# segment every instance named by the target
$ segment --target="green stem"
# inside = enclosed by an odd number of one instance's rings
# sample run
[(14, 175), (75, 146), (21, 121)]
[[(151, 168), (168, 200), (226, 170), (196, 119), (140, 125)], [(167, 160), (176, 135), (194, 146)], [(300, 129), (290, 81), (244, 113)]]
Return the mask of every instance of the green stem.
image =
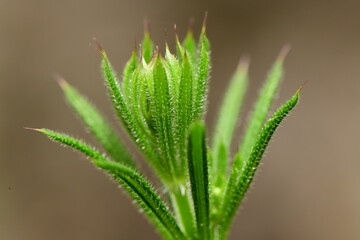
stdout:
[(171, 201), (180, 227), (189, 239), (194, 239), (194, 236), (196, 232), (195, 229), (195, 224), (193, 210), (191, 203), (191, 200), (185, 184), (180, 184), (180, 185), (171, 189), (170, 192)]

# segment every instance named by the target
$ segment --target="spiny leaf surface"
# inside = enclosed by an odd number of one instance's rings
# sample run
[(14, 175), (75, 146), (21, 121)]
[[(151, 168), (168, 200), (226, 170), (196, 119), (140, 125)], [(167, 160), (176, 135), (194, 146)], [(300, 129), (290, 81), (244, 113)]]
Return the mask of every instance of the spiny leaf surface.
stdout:
[(279, 125), (289, 112), (294, 108), (297, 103), (299, 99), (300, 89), (296, 92), (294, 96), (275, 112), (271, 118), (266, 124), (259, 135), (250, 155), (249, 159), (246, 164), (240, 172), (239, 180), (235, 182), (235, 180), (231, 183), (235, 185), (229, 186), (229, 201), (224, 204), (224, 213), (223, 217), (224, 221), (222, 227), (222, 233), (225, 237), (227, 235), (228, 229), (233, 218), (240, 203), (248, 189), (252, 181), (256, 171), (264, 152), (270, 141), (275, 131)]
[(191, 127), (189, 133), (189, 150), (188, 154), (190, 182), (191, 182), (192, 195), (194, 203), (199, 238), (203, 240), (207, 240), (210, 236), (209, 227), (210, 220), (209, 219), (209, 191), (208, 172), (207, 149), (205, 138), (205, 129), (203, 124), (196, 122)]
[(84, 97), (74, 88), (63, 79), (59, 81), (65, 95), (66, 99), (71, 106), (80, 117), (85, 124), (111, 157), (111, 158), (120, 163), (125, 164), (129, 166), (135, 167), (135, 163), (128, 152), (125, 148), (116, 134), (116, 132), (110, 125), (102, 116), (98, 110)]

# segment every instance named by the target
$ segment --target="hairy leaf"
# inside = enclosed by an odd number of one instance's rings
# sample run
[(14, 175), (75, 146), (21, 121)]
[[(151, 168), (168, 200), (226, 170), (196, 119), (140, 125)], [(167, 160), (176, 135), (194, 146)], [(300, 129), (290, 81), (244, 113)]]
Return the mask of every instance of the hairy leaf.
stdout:
[(296, 92), (294, 96), (275, 112), (271, 118), (266, 124), (259, 135), (250, 155), (249, 159), (243, 167), (240, 172), (240, 176), (238, 181), (231, 183), (235, 185), (229, 186), (229, 192), (230, 196), (229, 201), (224, 204), (224, 214), (222, 218), (223, 220), (221, 233), (222, 232), (223, 236), (227, 236), (228, 229), (237, 209), (249, 187), (252, 181), (256, 171), (264, 152), (270, 141), (272, 136), (279, 125), (289, 112), (294, 108), (298, 101), (300, 92), (301, 89)]
[(171, 202), (179, 224), (181, 228), (186, 235), (190, 239), (194, 239), (196, 234), (195, 217), (191, 200), (190, 192), (188, 191), (186, 182), (185, 184), (180, 183), (176, 186), (172, 187), (169, 192)]
[(194, 97), (194, 119), (201, 119), (206, 107), (207, 87), (210, 74), (210, 48), (209, 43), (204, 30), (203, 31), (200, 38), (199, 55), (199, 60), (197, 68), (198, 68), (197, 74), (196, 81), (194, 81), (194, 88), (196, 89)]
[(149, 118), (149, 112), (147, 108), (148, 94), (148, 87), (147, 83), (148, 83), (146, 71), (144, 70), (143, 66), (139, 65), (133, 73), (131, 83), (129, 87), (131, 90), (131, 97), (128, 102), (129, 107), (136, 123), (140, 128), (145, 137), (151, 145), (155, 145), (155, 140), (151, 130)]
[(187, 149), (186, 144), (187, 132), (190, 125), (192, 121), (193, 116), (192, 109), (193, 104), (192, 99), (192, 91), (193, 77), (191, 68), (191, 64), (187, 55), (188, 54), (184, 54), (184, 59), (182, 63), (182, 72), (181, 77), (180, 88), (178, 112), (178, 126), (177, 131), (179, 139), (180, 159), (182, 162), (182, 171), (185, 172), (186, 162), (187, 155), (186, 150)]
[(187, 52), (189, 59), (189, 60), (193, 66), (196, 66), (196, 60), (197, 48), (195, 39), (194, 39), (192, 30), (189, 30), (184, 40), (182, 45), (184, 50)]
[(206, 111), (208, 84), (210, 76), (210, 44), (206, 34), (206, 13), (199, 40), (195, 41), (191, 27), (183, 41), (179, 40), (175, 25), (176, 56), (171, 53), (166, 42), (165, 58), (162, 57), (157, 46), (155, 51), (146, 20), (144, 35), (138, 56), (135, 48), (122, 73), (120, 82), (103, 49), (96, 40), (98, 50), (102, 56), (101, 67), (113, 106), (119, 119), (130, 138), (137, 147), (160, 181), (160, 188), (171, 208), (170, 212), (165, 203), (144, 176), (139, 173), (132, 159), (113, 129), (94, 106), (84, 97), (66, 82), (62, 81), (61, 85), (68, 101), (105, 150), (109, 157), (100, 153), (95, 149), (79, 140), (47, 129), (37, 129), (52, 139), (80, 151), (90, 158), (94, 164), (108, 173), (123, 187), (161, 234), (164, 239), (175, 240), (225, 240), (237, 209), (250, 185), (263, 154), (277, 126), (298, 101), (299, 91), (265, 123), (271, 105), (279, 85), (283, 72), (283, 62), (289, 47), (284, 47), (269, 73), (253, 111), (240, 145), (233, 159), (231, 171), (229, 169), (232, 141), (248, 82), (248, 61), (243, 59), (230, 82), (219, 111), (216, 125), (214, 130), (211, 148), (206, 145), (204, 119)]
[(214, 132), (213, 141), (213, 153), (214, 155), (211, 173), (214, 180), (214, 188), (218, 193), (214, 195), (220, 194), (223, 192), (226, 182), (228, 159), (226, 153), (224, 157), (224, 152), (229, 152), (232, 138), (245, 93), (248, 81), (248, 60), (246, 59), (241, 60), (237, 69), (233, 76), (225, 94), (218, 116), (217, 124)]
[(142, 54), (144, 59), (146, 63), (149, 63), (153, 55), (154, 47), (153, 48), (153, 43), (150, 36), (150, 33), (146, 26), (145, 25), (144, 39), (143, 37), (142, 46)]
[(65, 145), (74, 149), (77, 150), (93, 160), (102, 161), (107, 161), (107, 158), (103, 155), (99, 153), (96, 149), (86, 144), (82, 141), (69, 136), (65, 134), (60, 133), (47, 129), (32, 129), (30, 128), (28, 129), (38, 131), (46, 135), (50, 139)]
[(174, 142), (172, 131), (172, 119), (169, 90), (168, 87), (168, 81), (163, 61), (165, 60), (157, 53), (156, 59), (154, 61), (154, 73), (153, 71), (154, 80), (155, 100), (154, 98), (155, 109), (154, 114), (156, 125), (157, 137), (158, 143), (161, 148), (163, 152), (164, 160), (165, 158), (164, 164), (166, 164), (167, 170), (171, 172), (173, 176), (176, 176), (177, 165), (175, 157)]
[(179, 89), (182, 69), (180, 64), (178, 60), (170, 51), (167, 45), (166, 46), (166, 52), (165, 56), (167, 67), (167, 74), (169, 82), (169, 90), (171, 97), (171, 102), (175, 108), (178, 103), (179, 93)]
[[(240, 148), (241, 158), (243, 161), (247, 162), (252, 148), (256, 141), (257, 137), (261, 130), (264, 124), (279, 85), (281, 79), (283, 75), (283, 62), (289, 50), (289, 46), (285, 46), (281, 51), (269, 74), (261, 91), (253, 111), (242, 141)], [(242, 163), (235, 162), (233, 167), (237, 168)]]
[(51, 139), (73, 148), (81, 152), (87, 156), (90, 157), (93, 163), (100, 168), (106, 171), (115, 178), (118, 183), (123, 186), (124, 190), (133, 198), (148, 218), (154, 225), (159, 232), (163, 235), (165, 239), (175, 239), (184, 240), (185, 238), (172, 215), (169, 211), (165, 203), (161, 199), (148, 181), (140, 174), (136, 170), (121, 164), (112, 162), (102, 155), (92, 147), (89, 146), (81, 141), (66, 135), (46, 129), (35, 129), (47, 135)]
[(84, 122), (86, 126), (87, 126), (104, 148), (111, 157), (113, 159), (118, 162), (123, 163), (129, 166), (135, 167), (135, 163), (116, 134), (116, 132), (93, 105), (74, 88), (61, 78), (59, 78), (59, 82), (62, 89), (68, 102)]
[(203, 124), (196, 122), (191, 126), (189, 134), (189, 150), (188, 154), (189, 164), (189, 171), (192, 193), (194, 204), (199, 238), (203, 240), (207, 240), (210, 236), (209, 227), (210, 220), (209, 219), (209, 190), (208, 171), (207, 152), (207, 148), (205, 140), (205, 128)]
[(132, 198), (136, 201), (139, 206), (144, 212), (148, 217), (150, 221), (154, 224), (157, 230), (163, 235), (165, 239), (175, 239), (182, 240), (186, 239), (184, 235), (180, 229), (173, 215), (169, 212), (168, 208), (158, 195), (155, 190), (151, 185), (145, 178), (135, 171), (129, 168), (110, 162), (100, 162), (95, 165), (107, 171), (122, 185), (124, 185), (124, 187)]
[(131, 89), (130, 85), (132, 78), (132, 76), (138, 64), (137, 53), (136, 55), (136, 50), (134, 50), (130, 58), (126, 64), (123, 71), (123, 84), (124, 94), (128, 102), (131, 94), (130, 88)]
[(100, 49), (103, 58), (101, 66), (109, 91), (114, 107), (118, 116), (135, 143), (139, 146), (140, 150), (144, 153), (152, 167), (162, 179), (166, 181), (166, 180), (170, 178), (169, 173), (165, 169), (154, 150), (153, 146), (151, 145), (150, 140), (146, 138), (146, 134), (142, 131), (140, 126), (136, 122), (133, 115), (131, 114), (130, 110), (125, 101), (118, 82), (115, 71), (113, 69), (104, 51)]

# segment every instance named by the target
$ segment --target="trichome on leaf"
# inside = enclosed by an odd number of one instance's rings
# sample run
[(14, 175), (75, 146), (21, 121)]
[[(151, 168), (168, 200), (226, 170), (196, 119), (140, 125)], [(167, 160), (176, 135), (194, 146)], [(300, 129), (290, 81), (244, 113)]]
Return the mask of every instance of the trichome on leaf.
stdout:
[(205, 20), (198, 41), (195, 40), (191, 29), (181, 43), (176, 33), (176, 54), (172, 54), (167, 44), (164, 56), (156, 49), (146, 28), (139, 55), (135, 49), (125, 66), (120, 79), (112, 66), (104, 49), (96, 41), (101, 57), (101, 68), (112, 104), (123, 128), (158, 178), (165, 191), (163, 198), (142, 173), (114, 129), (93, 104), (73, 87), (59, 76), (57, 78), (67, 101), (94, 136), (104, 151), (103, 153), (82, 141), (67, 135), (46, 129), (34, 129), (44, 134), (53, 140), (77, 150), (87, 156), (95, 166), (103, 170), (115, 179), (136, 203), (164, 239), (189, 240), (220, 240), (227, 239), (230, 227), (237, 210), (253, 179), (262, 156), (276, 128), (297, 103), (299, 98), (300, 89), (266, 121), (273, 100), (283, 74), (283, 62), (289, 47), (284, 47), (270, 70), (248, 122), (241, 142), (236, 152), (232, 155), (230, 148), (248, 83), (248, 59), (242, 59), (231, 80), (220, 108), (211, 144), (209, 146), (204, 123), (204, 117), (211, 66), (210, 59), (211, 47), (206, 34)]

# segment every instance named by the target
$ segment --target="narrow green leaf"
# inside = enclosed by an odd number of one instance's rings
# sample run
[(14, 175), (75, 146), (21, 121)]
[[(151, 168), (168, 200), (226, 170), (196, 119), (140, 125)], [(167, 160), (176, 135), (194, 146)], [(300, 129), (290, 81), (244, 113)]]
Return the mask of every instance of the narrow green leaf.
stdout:
[(188, 146), (189, 150), (188, 154), (189, 164), (189, 171), (192, 193), (195, 210), (199, 239), (203, 240), (207, 240), (210, 236), (209, 227), (210, 223), (209, 216), (209, 192), (208, 171), (207, 152), (207, 148), (205, 140), (205, 128), (203, 124), (196, 122), (191, 127), (189, 133), (189, 139)]
[(177, 56), (180, 62), (184, 61), (183, 60), (185, 50), (182, 45), (180, 41), (177, 33), (177, 29), (176, 25), (174, 25), (175, 39), (176, 48)]
[(102, 161), (108, 161), (105, 156), (99, 153), (95, 148), (91, 147), (83, 142), (83, 141), (76, 139), (65, 134), (60, 133), (47, 129), (32, 129), (30, 128), (28, 129), (38, 131), (46, 135), (50, 139), (65, 145), (74, 149), (77, 150), (93, 160)]
[[(166, 60), (168, 65), (168, 76), (175, 72), (179, 75), (175, 81), (179, 81), (178, 91), (171, 99), (171, 103), (173, 115), (172, 132), (177, 155), (176, 156), (178, 164), (177, 171), (177, 178), (176, 182), (178, 186), (172, 186), (170, 189), (170, 195), (173, 207), (179, 222), (182, 228), (186, 234), (190, 239), (194, 239), (195, 229), (195, 217), (192, 204), (191, 205), (190, 193), (187, 189), (186, 182), (188, 181), (187, 170), (187, 130), (190, 124), (191, 119), (192, 89), (192, 75), (191, 68), (188, 57), (185, 52), (182, 62), (179, 64), (177, 60), (176, 61), (169, 55), (165, 56), (170, 58)], [(172, 80), (170, 80), (169, 85)]]
[[(239, 179), (235, 185), (233, 180), (232, 183), (235, 186), (229, 186), (231, 187), (228, 192), (230, 196), (229, 201), (224, 204), (224, 209), (222, 219), (224, 220), (221, 226), (221, 234), (225, 237), (228, 233), (229, 227), (235, 214), (237, 209), (249, 187), (252, 181), (256, 171), (264, 152), (270, 141), (272, 136), (279, 125), (286, 116), (295, 106), (299, 100), (299, 96), (301, 89), (299, 89), (292, 98), (288, 101), (274, 113), (270, 120), (268, 121), (258, 137), (256, 142), (253, 148), (248, 161), (238, 173), (240, 173)], [(238, 171), (237, 169), (234, 171)]]
[(171, 53), (167, 45), (166, 46), (166, 52), (165, 57), (167, 65), (167, 73), (169, 81), (169, 91), (172, 98), (172, 103), (174, 107), (178, 104), (179, 93), (181, 74), (182, 69), (178, 59)]
[(140, 142), (142, 140), (139, 128), (135, 124), (133, 117), (128, 106), (127, 105), (120, 87), (119, 82), (117, 78), (116, 73), (113, 69), (104, 51), (101, 50), (102, 57), (102, 61), (101, 65), (104, 76), (109, 92), (110, 96), (116, 111), (125, 128), (136, 142)]
[(184, 236), (177, 224), (175, 219), (169, 211), (165, 203), (161, 199), (148, 181), (134, 169), (118, 163), (112, 162), (93, 148), (81, 141), (64, 134), (59, 133), (46, 129), (33, 129), (43, 133), (53, 140), (75, 149), (90, 157), (92, 161), (95, 165), (111, 174), (130, 196), (131, 198), (135, 200), (138, 205), (160, 233), (166, 239), (174, 239), (185, 240)]
[(144, 39), (143, 37), (142, 46), (142, 51), (143, 57), (147, 64), (148, 63), (149, 63), (153, 55), (154, 49), (153, 43), (150, 36), (150, 31), (149, 33), (148, 27), (145, 26)]
[(193, 113), (194, 119), (201, 119), (206, 107), (207, 87), (209, 78), (210, 68), (210, 48), (208, 40), (203, 29), (200, 39), (200, 44), (199, 49), (200, 51), (199, 56), (199, 60), (197, 68), (198, 68), (197, 74), (196, 81), (194, 81), (194, 88), (196, 89), (194, 97), (194, 110), (193, 108), (194, 114)]
[[(216, 207), (215, 207), (213, 214), (213, 218), (212, 220), (214, 225), (218, 224), (223, 221), (224, 214), (224, 210), (228, 204), (232, 201), (234, 193), (236, 189), (236, 185), (237, 179), (241, 172), (240, 170), (236, 169), (233, 168), (231, 172), (230, 178), (228, 180), (226, 186), (225, 193), (223, 194), (219, 189), (219, 191), (218, 195), (221, 196), (216, 198), (214, 196), (213, 201)], [(243, 165), (244, 161), (241, 161), (241, 157), (240, 153), (237, 153), (234, 157), (234, 161), (240, 161)], [(245, 168), (241, 165), (241, 169)], [(214, 193), (216, 193), (215, 190)]]
[(80, 117), (104, 148), (111, 157), (114, 160), (118, 162), (123, 163), (129, 166), (135, 167), (135, 163), (122, 143), (116, 134), (116, 132), (110, 125), (102, 116), (98, 110), (84, 97), (74, 88), (70, 85), (63, 79), (59, 77), (59, 83), (65, 95), (66, 100)]
[(131, 97), (129, 98), (128, 105), (136, 122), (136, 124), (141, 128), (141, 132), (145, 135), (146, 139), (148, 139), (149, 143), (153, 145), (155, 144), (155, 140), (152, 134), (151, 128), (149, 125), (149, 112), (147, 108), (146, 109), (148, 98), (148, 90), (147, 92), (148, 86), (148, 80), (146, 79), (148, 76), (142, 65), (139, 65), (132, 75), (130, 84), (129, 88), (131, 89)]
[[(230, 84), (229, 84), (217, 117), (217, 124), (214, 133), (213, 140), (213, 144), (214, 154), (216, 157), (218, 150), (219, 142), (223, 141), (226, 147), (229, 148), (233, 137), (234, 130), (236, 126), (239, 113), (241, 109), (248, 83), (248, 59), (242, 59), (239, 64), (238, 68), (232, 77)], [(214, 168), (216, 168), (217, 164), (214, 164)]]
[(135, 48), (130, 58), (126, 64), (123, 71), (123, 84), (124, 94), (127, 100), (131, 94), (130, 89), (131, 89), (130, 84), (130, 82), (132, 78), (132, 76), (138, 64), (137, 54)]
[(182, 45), (184, 50), (186, 51), (188, 55), (190, 60), (189, 60), (195, 67), (196, 61), (196, 54), (197, 48), (195, 39), (194, 39), (192, 30), (188, 30), (187, 34), (184, 40)]
[(180, 227), (189, 239), (194, 239), (196, 234), (195, 221), (195, 217), (192, 204), (191, 194), (188, 190), (187, 184), (179, 183), (169, 189), (169, 194), (172, 205)]
[[(166, 70), (166, 75), (167, 75), (169, 91), (170, 99), (171, 110), (173, 118), (172, 119), (172, 127), (173, 137), (175, 145), (177, 145), (179, 141), (179, 127), (180, 121), (177, 116), (178, 116), (181, 109), (179, 105), (180, 86), (181, 80), (182, 71), (182, 67), (178, 60), (170, 51), (166, 44), (166, 52), (164, 66)], [(178, 151), (180, 149), (176, 149), (177, 154), (179, 154)]]
[(174, 142), (172, 131), (172, 119), (168, 81), (164, 64), (164, 60), (157, 51), (157, 55), (154, 60), (154, 69), (153, 73), (154, 79), (154, 88), (155, 92), (154, 94), (155, 114), (154, 114), (156, 125), (157, 137), (159, 145), (162, 149), (165, 159), (165, 163), (168, 165), (167, 168), (173, 176), (176, 176), (177, 165), (175, 157)]
[(155, 102), (154, 78), (153, 73), (153, 68), (147, 64), (146, 63), (144, 59), (142, 62), (140, 74), (142, 75), (142, 78), (143, 86), (140, 86), (141, 91), (142, 93), (140, 97), (141, 101), (141, 106), (142, 112), (146, 120), (150, 130), (151, 131), (153, 136), (151, 137), (154, 137), (155, 133), (155, 121), (154, 117), (155, 107), (153, 103)]
[(151, 144), (149, 139), (146, 138), (146, 134), (142, 131), (140, 126), (136, 122), (128, 106), (125, 101), (124, 97), (121, 91), (119, 83), (116, 76), (116, 73), (113, 69), (103, 49), (99, 47), (99, 50), (102, 56), (102, 61), (101, 65), (102, 69), (108, 88), (110, 96), (117, 114), (119, 118), (130, 135), (133, 141), (138, 145), (140, 149), (145, 155), (150, 165), (160, 177), (165, 181), (169, 181), (170, 177), (168, 172), (165, 169), (154, 150), (154, 148)]
[(211, 174), (214, 180), (214, 188), (219, 193), (223, 192), (226, 184), (228, 161), (227, 156), (224, 156), (224, 152), (229, 152), (232, 138), (244, 97), (248, 82), (248, 59), (242, 59), (239, 64), (238, 68), (234, 74), (228, 87), (218, 114), (217, 124), (214, 132), (212, 149), (214, 155)]
[(184, 59), (182, 63), (182, 69), (180, 87), (179, 97), (178, 116), (177, 115), (178, 122), (177, 133), (180, 152), (181, 167), (182, 169), (181, 171), (185, 173), (185, 171), (187, 164), (186, 140), (188, 132), (188, 129), (192, 121), (193, 117), (192, 109), (193, 103), (192, 101), (193, 97), (192, 92), (193, 80), (192, 67), (189, 59), (186, 52), (184, 55)]
[(186, 239), (184, 235), (180, 229), (173, 215), (169, 211), (167, 206), (161, 199), (154, 188), (151, 185), (145, 178), (135, 171), (129, 168), (110, 162), (99, 162), (95, 164), (101, 168), (109, 172), (120, 184), (125, 185), (124, 187), (132, 198), (134, 199), (147, 216), (149, 220), (153, 223), (158, 231), (162, 234), (165, 239), (173, 239), (184, 240)]
[[(210, 205), (211, 203), (211, 215), (212, 221), (216, 222), (217, 220), (216, 219), (220, 213), (222, 200), (225, 193), (227, 175), (225, 171), (224, 174), (222, 174), (215, 172), (211, 174), (209, 179), (211, 184)], [(228, 150), (223, 142), (220, 142), (219, 147), (217, 154), (218, 161), (222, 164), (227, 164), (228, 160)], [(219, 166), (219, 171), (220, 173), (220, 169), (224, 169), (226, 172), (227, 166)], [(212, 158), (213, 162), (214, 164), (214, 158)]]
[(206, 51), (210, 51), (210, 43), (206, 36), (206, 27), (208, 15), (208, 11), (207, 13), (206, 11), (203, 19), (202, 28), (200, 36), (200, 44), (204, 45), (204, 46), (206, 50)]
[[(261, 91), (251, 116), (241, 144), (240, 149), (242, 160), (247, 161), (251, 152), (252, 147), (253, 147), (262, 128), (264, 124), (279, 85), (281, 79), (283, 75), (283, 62), (289, 50), (289, 46), (285, 46), (281, 51), (269, 74)], [(233, 167), (237, 168), (242, 163), (235, 162)]]

